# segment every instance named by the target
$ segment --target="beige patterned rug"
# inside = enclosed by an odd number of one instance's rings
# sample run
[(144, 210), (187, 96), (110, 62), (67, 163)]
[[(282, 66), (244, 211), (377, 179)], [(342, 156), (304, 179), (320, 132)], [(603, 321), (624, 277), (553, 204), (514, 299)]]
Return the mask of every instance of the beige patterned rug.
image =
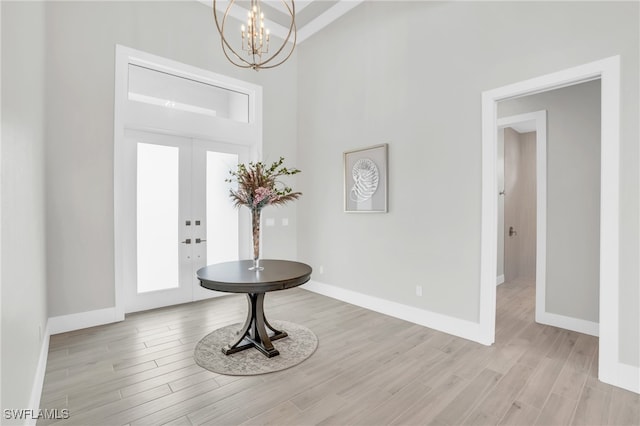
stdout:
[(311, 356), (317, 348), (318, 340), (314, 333), (306, 327), (286, 321), (276, 321), (269, 321), (276, 329), (285, 331), (289, 336), (273, 342), (274, 347), (281, 353), (277, 356), (268, 358), (256, 349), (252, 348), (229, 355), (224, 355), (220, 349), (234, 340), (237, 331), (241, 329), (242, 323), (235, 324), (218, 329), (209, 334), (197, 343), (194, 354), (195, 361), (199, 366), (216, 373), (227, 375), (258, 375), (283, 370), (295, 366)]

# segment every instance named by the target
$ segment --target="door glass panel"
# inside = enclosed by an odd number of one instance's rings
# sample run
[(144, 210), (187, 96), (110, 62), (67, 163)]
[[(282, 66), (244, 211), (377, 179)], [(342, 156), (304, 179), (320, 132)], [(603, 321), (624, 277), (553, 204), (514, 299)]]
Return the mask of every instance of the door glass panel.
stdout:
[(129, 76), (128, 99), (134, 101), (201, 114), (222, 118), (244, 123), (249, 123), (249, 95), (213, 85), (136, 65), (129, 64)]
[(174, 288), (179, 286), (179, 156), (179, 148), (161, 145), (138, 143), (137, 148), (137, 287), (138, 293)]
[(207, 151), (206, 166), (206, 201), (207, 233), (207, 264), (235, 260), (239, 259), (238, 209), (234, 207), (229, 196), (229, 190), (237, 188), (237, 184), (224, 182), (229, 176), (229, 171), (236, 168), (238, 163), (238, 155), (226, 153)]

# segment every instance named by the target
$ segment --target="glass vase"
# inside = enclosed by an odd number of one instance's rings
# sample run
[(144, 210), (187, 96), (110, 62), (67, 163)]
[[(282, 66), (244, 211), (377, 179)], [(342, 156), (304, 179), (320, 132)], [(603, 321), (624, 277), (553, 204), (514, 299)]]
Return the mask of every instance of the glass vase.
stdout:
[(253, 250), (253, 266), (249, 268), (249, 270), (256, 271), (260, 271), (264, 269), (264, 267), (260, 266), (260, 231), (261, 213), (261, 209), (251, 209), (252, 217), (252, 228)]

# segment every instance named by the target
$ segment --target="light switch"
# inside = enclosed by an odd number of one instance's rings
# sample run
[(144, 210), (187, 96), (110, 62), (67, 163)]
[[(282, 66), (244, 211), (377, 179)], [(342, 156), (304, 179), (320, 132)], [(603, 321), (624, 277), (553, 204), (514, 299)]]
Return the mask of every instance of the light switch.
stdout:
[(282, 218), (282, 226), (288, 226), (289, 223), (288, 218)]
[(266, 221), (266, 226), (270, 227), (275, 226), (275, 219), (273, 218), (267, 218)]

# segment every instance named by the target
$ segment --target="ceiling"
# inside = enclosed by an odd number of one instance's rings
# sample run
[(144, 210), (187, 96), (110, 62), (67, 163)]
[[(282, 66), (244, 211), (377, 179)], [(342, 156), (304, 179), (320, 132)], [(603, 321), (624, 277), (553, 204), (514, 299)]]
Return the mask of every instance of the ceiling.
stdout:
[[(297, 42), (300, 43), (349, 11), (363, 2), (365, 0), (295, 0), (295, 10), (297, 34)], [(290, 22), (288, 13), (285, 4), (291, 5), (292, 0), (262, 0), (261, 4), (265, 18), (265, 27), (269, 29), (272, 35), (285, 39), (288, 33)], [(246, 19), (249, 1), (245, 0), (237, 0), (229, 11), (229, 15), (241, 21)], [(229, 3), (229, 0), (221, 0), (216, 2), (216, 6), (220, 20)], [(212, 8), (214, 0), (196, 0)]]

